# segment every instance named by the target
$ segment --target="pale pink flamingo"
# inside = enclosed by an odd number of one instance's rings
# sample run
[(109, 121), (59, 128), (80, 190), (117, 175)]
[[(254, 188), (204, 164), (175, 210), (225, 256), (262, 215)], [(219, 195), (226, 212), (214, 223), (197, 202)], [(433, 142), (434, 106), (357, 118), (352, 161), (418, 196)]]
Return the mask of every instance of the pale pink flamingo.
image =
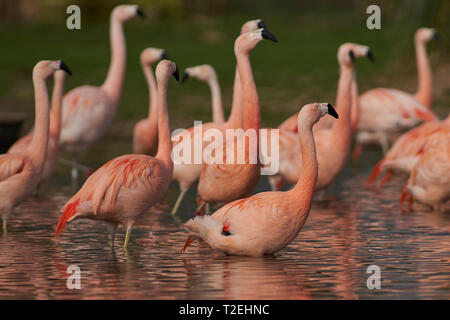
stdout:
[(414, 95), (395, 89), (378, 88), (367, 91), (360, 96), (360, 118), (357, 129), (356, 146), (354, 152), (354, 160), (358, 158), (364, 145), (370, 143), (376, 143), (381, 145), (384, 154), (386, 154), (390, 144), (398, 138), (398, 134), (414, 127), (424, 121), (438, 120), (431, 110), (432, 100), (432, 74), (426, 50), (426, 43), (437, 37), (437, 33), (435, 29), (427, 28), (419, 28), (415, 35), (415, 45), (418, 75), (418, 90)]
[(185, 223), (185, 228), (189, 231), (189, 236), (182, 250), (183, 252), (195, 238), (200, 238), (207, 242), (213, 249), (229, 254), (236, 255), (261, 256), (276, 253), (291, 243), (301, 230), (309, 214), (318, 174), (318, 164), (312, 127), (321, 117), (328, 113), (337, 118), (337, 113), (331, 105), (326, 103), (313, 103), (303, 107), (299, 114), (299, 130), (298, 137), (301, 148), (303, 162), (301, 166), (301, 175), (296, 184), (291, 190), (284, 192), (279, 191), (263, 192), (244, 199), (237, 200), (223, 206), (210, 216), (198, 216)]
[(204, 65), (194, 66), (185, 69), (182, 77), (180, 82), (184, 82), (187, 78), (196, 78), (201, 81), (206, 82), (209, 86), (211, 91), (212, 103), (212, 116), (213, 122), (218, 123), (224, 123), (225, 119), (222, 101), (221, 91), (216, 71), (214, 69), (211, 65), (206, 64)]
[[(267, 39), (277, 42), (276, 38), (269, 32), (265, 29), (259, 29), (241, 35), (236, 39), (234, 49), (237, 61), (240, 80), (244, 97), (243, 101), (244, 105), (244, 130), (243, 135), (233, 136), (231, 141), (225, 141), (224, 145), (217, 147), (222, 149), (222, 163), (204, 164), (200, 177), (198, 187), (198, 196), (200, 207), (206, 203), (210, 204), (225, 203), (251, 195), (259, 180), (260, 176), (261, 165), (258, 160), (259, 146), (259, 131), (261, 122), (259, 100), (257, 91), (253, 76), (250, 60), (250, 53), (262, 39)], [(245, 154), (243, 163), (237, 163), (238, 159), (238, 155), (236, 151), (244, 150)], [(252, 135), (255, 139), (250, 139)], [(246, 136), (248, 133), (248, 140)]]
[(401, 210), (405, 200), (408, 200), (412, 209), (413, 198), (420, 202), (432, 207), (436, 211), (441, 211), (446, 201), (450, 199), (450, 127), (432, 135), (427, 141), (425, 145), (423, 154), (413, 168), (410, 176), (404, 187), (401, 198), (400, 205)]
[[(233, 91), (233, 97), (231, 111), (229, 118), (225, 123), (203, 123), (201, 132), (196, 131), (196, 126), (190, 128), (183, 132), (173, 136), (172, 140), (174, 148), (174, 153), (176, 157), (184, 155), (181, 152), (177, 154), (177, 146), (181, 143), (187, 143), (192, 147), (197, 144), (201, 145), (203, 150), (211, 142), (204, 139), (204, 133), (211, 129), (217, 129), (224, 133), (226, 129), (235, 129), (243, 127), (243, 105), (242, 100), (243, 98), (237, 65), (236, 70)], [(191, 148), (191, 158), (186, 161), (174, 162), (173, 180), (178, 182), (180, 189), (180, 193), (171, 212), (172, 214), (176, 214), (181, 203), (187, 192), (194, 183), (198, 181), (201, 173), (203, 162), (202, 158), (199, 164), (194, 161), (194, 150)], [(241, 29), (241, 34), (259, 29), (266, 24), (260, 19), (245, 22)]]
[(150, 207), (162, 200), (170, 184), (173, 167), (171, 156), (172, 145), (170, 137), (169, 118), (167, 107), (167, 87), (169, 78), (173, 74), (178, 81), (178, 70), (175, 63), (163, 59), (157, 66), (156, 71), (158, 98), (158, 151), (155, 157), (135, 154), (124, 155), (111, 160), (96, 171), (88, 178), (82, 187), (66, 204), (57, 226), (55, 236), (58, 238), (64, 230), (66, 223), (78, 218), (86, 218), (105, 221), (111, 234), (111, 245), (114, 245), (115, 232), (119, 223), (125, 225), (127, 231), (124, 243), (125, 249), (128, 244), (131, 229), (137, 218), (143, 213), (147, 212)]
[(143, 12), (139, 9), (137, 5), (119, 5), (112, 10), (110, 21), (111, 61), (108, 73), (104, 82), (100, 87), (88, 85), (81, 86), (73, 89), (64, 96), (62, 112), (62, 124), (60, 142), (60, 147), (65, 151), (72, 155), (72, 179), (76, 185), (78, 178), (78, 173), (75, 160), (78, 153), (86, 149), (95, 142), (100, 139), (110, 125), (115, 115), (117, 107), (119, 103), (126, 66), (126, 44), (123, 29), (123, 23), (137, 15), (144, 16)]
[(148, 114), (147, 118), (138, 121), (134, 128), (133, 141), (133, 153), (140, 154), (155, 155), (157, 151), (158, 131), (157, 122), (158, 124), (158, 114), (157, 103), (158, 105), (157, 91), (155, 78), (152, 69), (152, 65), (162, 59), (169, 59), (167, 55), (163, 49), (153, 48), (148, 48), (143, 50), (140, 57), (141, 66), (149, 88), (149, 97), (150, 97)]
[(367, 185), (372, 185), (381, 173), (386, 172), (380, 183), (380, 187), (390, 180), (396, 171), (410, 173), (417, 162), (422, 155), (424, 150), (424, 147), (430, 137), (431, 136), (440, 131), (450, 128), (450, 114), (444, 121), (432, 121), (426, 122), (415, 128), (403, 134), (393, 145), (382, 160), (379, 161), (372, 171), (367, 181)]
[[(65, 71), (61, 70), (54, 73), (54, 84), (51, 101), (50, 121), (48, 147), (43, 169), (39, 181), (39, 186), (52, 175), (59, 153), (59, 141), (61, 126), (61, 108), (64, 89), (64, 85)], [(33, 132), (30, 133), (22, 137), (13, 144), (7, 152), (11, 154), (23, 154), (32, 142), (33, 136)]]
[[(350, 151), (350, 144), (353, 131), (352, 122), (357, 117), (357, 113), (353, 112), (356, 100), (350, 97), (357, 95), (356, 81), (352, 86), (354, 79), (354, 61), (356, 58), (369, 56), (370, 51), (369, 47), (352, 43), (345, 43), (339, 47), (337, 58), (340, 66), (340, 76), (338, 86), (336, 102), (336, 108), (341, 116), (341, 119), (333, 124), (331, 128), (326, 127), (319, 130), (314, 130), (317, 150), (317, 156), (319, 164), (319, 170), (316, 188), (318, 190), (327, 188), (335, 179), (345, 165)], [(268, 178), (272, 188), (276, 190), (281, 189), (283, 179), (291, 184), (295, 184), (300, 176), (300, 169), (299, 163), (302, 163), (300, 146), (294, 137), (295, 133), (280, 130), (279, 157), (279, 174)]]
[(64, 70), (70, 74), (71, 73), (67, 66), (61, 61), (41, 61), (35, 65), (33, 72), (33, 80), (35, 100), (35, 126), (31, 142), (28, 148), (24, 149), (22, 153), (0, 155), (0, 214), (2, 218), (4, 235), (6, 233), (7, 221), (16, 207), (32, 194), (39, 182), (44, 165), (48, 146), (49, 132), (49, 100), (46, 83), (46, 79), (50, 76), (57, 70)]

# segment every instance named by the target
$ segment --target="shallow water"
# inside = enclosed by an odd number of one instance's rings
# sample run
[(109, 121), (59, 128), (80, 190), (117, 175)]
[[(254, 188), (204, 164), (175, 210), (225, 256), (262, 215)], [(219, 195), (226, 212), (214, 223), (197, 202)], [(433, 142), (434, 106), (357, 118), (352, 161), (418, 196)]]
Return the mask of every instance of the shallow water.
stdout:
[[(179, 252), (186, 238), (182, 223), (192, 217), (195, 204), (194, 189), (186, 199), (176, 219), (168, 213), (151, 213), (141, 217), (133, 231), (129, 248), (126, 253), (121, 246), (124, 236), (123, 228), (118, 231), (115, 251), (110, 250), (108, 234), (104, 224), (87, 220), (78, 220), (68, 225), (60, 241), (56, 242), (53, 236), (60, 208), (73, 193), (72, 188), (60, 186), (68, 183), (66, 176), (58, 176), (46, 189), (46, 195), (31, 198), (18, 208), (10, 221), (7, 237), (0, 237), (0, 299), (274, 299), (319, 299), (328, 298), (351, 299), (423, 299), (450, 298), (450, 213), (429, 212), (419, 205), (412, 213), (401, 213), (398, 207), (399, 194), (405, 177), (397, 177), (387, 186), (378, 192), (364, 188), (363, 183), (372, 166), (381, 155), (369, 151), (356, 167), (349, 164), (328, 193), (329, 200), (315, 202), (305, 226), (293, 243), (273, 257), (255, 258), (225, 256), (214, 252), (204, 243), (194, 242), (185, 255)], [(77, 265), (81, 271), (81, 290), (69, 290), (66, 285), (68, 275), (66, 271), (69, 265)], [(366, 282), (370, 275), (366, 272), (369, 265), (378, 265), (381, 271), (381, 289), (368, 290)], [(173, 204), (179, 188), (173, 184), (165, 201)], [(262, 178), (258, 190), (268, 189), (266, 179)]]

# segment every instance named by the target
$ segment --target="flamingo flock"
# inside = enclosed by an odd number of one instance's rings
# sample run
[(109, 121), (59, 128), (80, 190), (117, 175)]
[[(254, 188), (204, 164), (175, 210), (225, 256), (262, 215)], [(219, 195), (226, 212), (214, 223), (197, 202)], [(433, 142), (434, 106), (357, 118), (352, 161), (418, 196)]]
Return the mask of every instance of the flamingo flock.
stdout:
[[(308, 103), (276, 128), (261, 128), (261, 105), (249, 55), (262, 40), (278, 41), (261, 18), (244, 23), (234, 43), (236, 65), (230, 118), (225, 119), (221, 90), (217, 73), (211, 65), (206, 64), (185, 68), (180, 82), (193, 78), (207, 83), (211, 91), (212, 121), (171, 134), (167, 96), (170, 77), (180, 80), (178, 68), (163, 49), (149, 47), (141, 52), (140, 62), (148, 87), (149, 99), (147, 116), (136, 123), (133, 133), (133, 153), (119, 156), (107, 162), (90, 175), (81, 187), (64, 205), (55, 232), (56, 238), (60, 238), (68, 222), (82, 218), (104, 221), (111, 235), (111, 248), (115, 247), (115, 235), (119, 224), (125, 227), (124, 249), (129, 246), (131, 230), (139, 218), (164, 199), (173, 180), (179, 184), (180, 192), (170, 213), (177, 214), (188, 190), (197, 182), (197, 209), (184, 225), (188, 238), (180, 251), (185, 252), (194, 240), (205, 241), (212, 249), (226, 254), (256, 256), (275, 254), (289, 245), (301, 231), (309, 215), (314, 196), (332, 185), (350, 158), (352, 138), (356, 142), (352, 159), (357, 160), (364, 146), (372, 142), (381, 145), (384, 155), (367, 179), (366, 186), (372, 188), (376, 180), (383, 174), (379, 188), (388, 182), (397, 171), (409, 176), (399, 195), (400, 208), (404, 210), (406, 201), (411, 211), (415, 200), (435, 210), (443, 210), (450, 197), (450, 115), (444, 120), (439, 120), (432, 110), (432, 73), (426, 50), (426, 43), (439, 37), (435, 29), (421, 27), (414, 36), (419, 79), (417, 93), (413, 95), (394, 89), (376, 88), (359, 95), (356, 74), (356, 60), (364, 56), (374, 61), (371, 47), (345, 41), (336, 52), (339, 72), (335, 108), (329, 103)], [(32, 73), (35, 102), (34, 130), (18, 140), (6, 154), (0, 155), (0, 211), (4, 236), (7, 231), (7, 224), (15, 209), (51, 176), (61, 150), (72, 155), (72, 181), (78, 182), (77, 155), (100, 139), (111, 124), (120, 101), (126, 68), (126, 44), (122, 24), (136, 16), (146, 17), (137, 5), (120, 5), (112, 10), (110, 24), (111, 62), (106, 79), (100, 87), (87, 85), (75, 88), (64, 95), (65, 73), (72, 74), (65, 62), (48, 60), (37, 62)], [(265, 143), (279, 150), (278, 171), (268, 177), (272, 190), (258, 193), (254, 191), (260, 180), (262, 169), (270, 165), (261, 157), (260, 148)], [(50, 104), (46, 81), (52, 74), (55, 80)], [(198, 160), (194, 146), (200, 146), (205, 154)], [(211, 132), (226, 139), (211, 139)], [(259, 133), (263, 129), (269, 133), (264, 139)], [(239, 133), (228, 137), (229, 130)], [(287, 190), (282, 190), (285, 184), (291, 185)], [(243, 151), (242, 158), (238, 159), (239, 151)]]

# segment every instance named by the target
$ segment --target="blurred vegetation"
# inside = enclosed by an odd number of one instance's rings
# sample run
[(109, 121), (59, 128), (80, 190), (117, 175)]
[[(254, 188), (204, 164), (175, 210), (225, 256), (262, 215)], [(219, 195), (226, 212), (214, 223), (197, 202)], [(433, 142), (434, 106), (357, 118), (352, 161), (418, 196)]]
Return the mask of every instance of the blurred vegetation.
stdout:
[[(19, 0), (0, 0), (0, 40), (2, 44), (0, 76), (0, 103), (2, 110), (26, 110), (30, 115), (27, 129), (31, 126), (34, 112), (31, 73), (34, 64), (41, 59), (63, 59), (71, 68), (74, 74), (66, 83), (68, 89), (83, 84), (102, 84), (109, 65), (109, 46), (108, 25), (111, 8), (120, 3), (138, 3), (148, 15), (148, 20), (133, 19), (125, 24), (128, 54), (127, 72), (118, 114), (108, 135), (130, 139), (135, 121), (146, 115), (148, 103), (147, 87), (140, 69), (139, 54), (145, 48), (151, 46), (164, 48), (181, 69), (194, 65), (208, 63), (214, 66), (219, 76), (225, 108), (228, 114), (231, 101), (235, 59), (233, 53), (233, 43), (244, 21), (263, 17), (269, 29), (279, 38), (279, 43), (263, 42), (252, 52), (252, 65), (261, 101), (263, 125), (275, 126), (306, 103), (313, 101), (327, 101), (334, 102), (338, 75), (336, 52), (341, 43), (351, 41), (371, 46), (377, 61), (374, 65), (365, 60), (357, 62), (359, 92), (378, 86), (394, 87), (411, 92), (415, 91), (417, 81), (413, 40), (414, 31), (421, 26), (436, 27), (441, 31), (442, 43), (429, 45), (435, 82), (435, 107), (441, 116), (448, 114), (450, 103), (450, 61), (448, 57), (450, 46), (450, 1), (442, 0), (357, 1), (353, 0), (334, 1), (330, 0), (310, 1), (278, 0), (138, 0), (134, 1), (100, 0), (95, 1)], [(172, 127), (192, 126), (194, 119), (211, 120), (210, 94), (205, 84), (191, 80), (182, 85), (171, 82), (169, 86), (169, 105)], [(77, 32), (66, 29), (66, 6), (77, 3), (81, 7), (82, 29)], [(366, 7), (371, 4), (378, 4), (381, 8), (382, 30), (367, 30), (366, 25)]]

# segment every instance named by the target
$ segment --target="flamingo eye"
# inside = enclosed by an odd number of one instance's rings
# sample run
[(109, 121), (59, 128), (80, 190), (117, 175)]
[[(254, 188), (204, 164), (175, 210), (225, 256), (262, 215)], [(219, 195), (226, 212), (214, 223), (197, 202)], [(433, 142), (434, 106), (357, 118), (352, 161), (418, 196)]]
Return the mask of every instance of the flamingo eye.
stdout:
[(224, 225), (222, 232), (222, 235), (226, 236), (230, 236), (231, 234), (230, 230), (229, 232), (229, 227), (228, 225)]

